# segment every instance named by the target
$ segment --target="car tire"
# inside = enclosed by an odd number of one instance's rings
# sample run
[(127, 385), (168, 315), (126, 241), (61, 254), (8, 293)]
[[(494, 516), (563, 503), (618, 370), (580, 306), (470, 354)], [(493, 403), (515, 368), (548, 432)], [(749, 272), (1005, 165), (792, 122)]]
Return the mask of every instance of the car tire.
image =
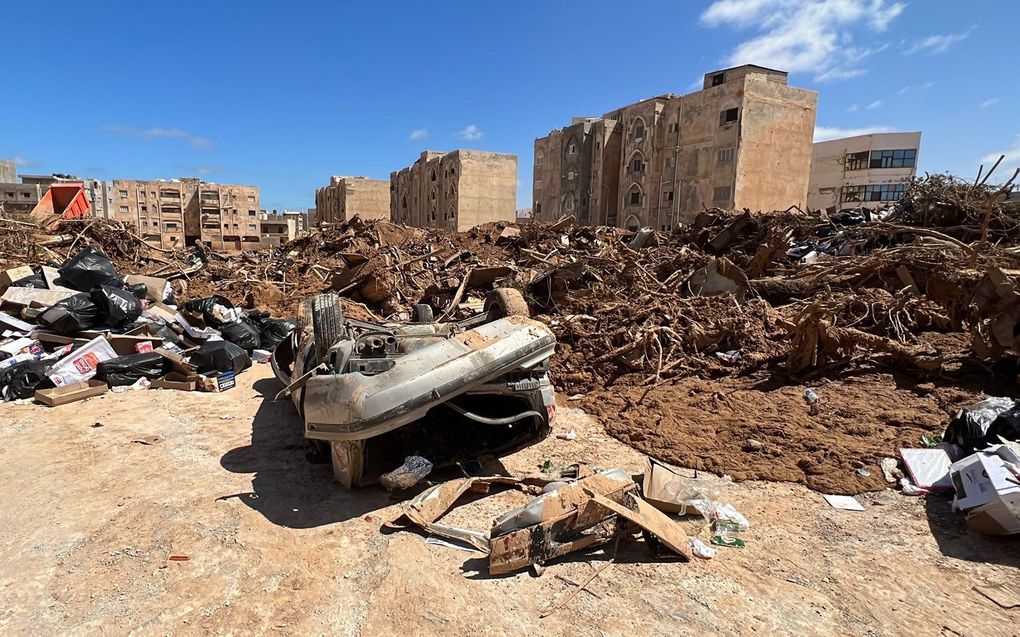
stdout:
[(509, 316), (530, 316), (530, 311), (527, 303), (519, 290), (512, 288), (496, 288), (487, 295), (483, 310), (488, 313), (490, 321)]
[(413, 308), (412, 319), (414, 323), (429, 324), (434, 323), (434, 315), (433, 308), (428, 304), (416, 304)]
[(341, 301), (339, 296), (332, 293), (318, 295), (314, 300), (312, 311), (313, 335), (318, 361), (323, 362), (327, 360), (327, 352), (340, 339), (343, 332), (343, 317)]

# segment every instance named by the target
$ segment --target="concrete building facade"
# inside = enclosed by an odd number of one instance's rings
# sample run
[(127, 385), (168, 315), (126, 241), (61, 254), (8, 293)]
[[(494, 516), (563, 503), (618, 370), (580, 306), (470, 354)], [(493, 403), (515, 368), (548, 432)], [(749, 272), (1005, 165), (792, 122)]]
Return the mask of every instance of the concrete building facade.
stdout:
[(258, 187), (209, 183), (196, 178), (183, 178), (172, 180), (139, 181), (135, 180), (115, 180), (110, 184), (111, 201), (109, 217), (134, 226), (146, 241), (167, 249), (191, 244), (198, 240), (217, 250), (254, 249), (260, 247), (262, 231), (259, 216), (260, 192)]
[(824, 141), (813, 144), (811, 169), (807, 204), (811, 209), (875, 208), (885, 206), (900, 199), (915, 176), (920, 144), (921, 132), (878, 133)]
[(418, 227), (443, 228), (462, 231), (483, 223), (497, 221), (515, 221), (516, 214), (517, 155), (461, 149), (449, 152), (426, 151), (410, 166), (390, 174), (390, 219), (394, 222)]
[(309, 226), (309, 213), (305, 211), (297, 211), (285, 210), (281, 212), (274, 210), (270, 211), (260, 210), (259, 214), (262, 236), (263, 247), (275, 247), (292, 240), (307, 233)]
[(703, 208), (747, 208), (753, 211), (781, 209), (806, 204), (817, 93), (789, 86), (786, 72), (748, 65), (705, 74), (702, 90), (686, 95), (667, 94), (643, 100), (597, 117), (574, 118), (570, 125), (535, 140), (535, 165), (533, 177), (533, 213), (536, 219), (550, 220), (572, 214), (580, 223), (633, 228), (647, 226), (668, 230), (677, 223), (691, 221)]
[(363, 220), (380, 219), (390, 219), (390, 182), (386, 180), (378, 180), (360, 176), (332, 176), (329, 185), (317, 189), (315, 193), (316, 211), (316, 224), (345, 221), (350, 216), (357, 215)]

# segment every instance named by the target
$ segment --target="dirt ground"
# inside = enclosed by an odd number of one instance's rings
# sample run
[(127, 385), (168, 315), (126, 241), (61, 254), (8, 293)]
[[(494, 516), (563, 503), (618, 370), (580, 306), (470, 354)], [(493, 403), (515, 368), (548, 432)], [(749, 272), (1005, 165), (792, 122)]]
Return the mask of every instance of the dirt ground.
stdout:
[[(888, 490), (860, 496), (864, 513), (832, 510), (816, 492), (796, 483), (740, 482), (729, 487), (727, 498), (751, 520), (746, 549), (721, 549), (714, 560), (686, 563), (653, 560), (640, 538), (621, 546), (616, 562), (560, 610), (543, 620), (538, 615), (608, 558), (601, 550), (550, 563), (543, 576), (489, 577), (480, 555), (429, 544), (419, 534), (383, 529), (398, 511), (388, 494), (376, 488), (347, 493), (331, 481), (329, 465), (310, 463), (292, 406), (268, 399), (278, 388), (265, 365), (240, 375), (237, 388), (220, 395), (159, 391), (113, 394), (49, 410), (37, 405), (5, 405), (0, 432), (0, 631), (4, 634), (222, 634), (430, 634), (605, 635), (679, 634), (1020, 635), (1020, 609), (1002, 610), (971, 587), (1017, 578), (1020, 542), (970, 534), (944, 497), (910, 498)], [(556, 429), (577, 431), (574, 442), (552, 438), (503, 460), (511, 472), (532, 472), (547, 459), (558, 465), (581, 461), (640, 472), (644, 456), (608, 435), (596, 421), (576, 409), (564, 408)], [(458, 520), (482, 528), (520, 497), (508, 492), (455, 512)], [(702, 411), (705, 423), (718, 418), (704, 401), (693, 397), (689, 409)], [(158, 444), (132, 442), (147, 436), (160, 436)], [(720, 437), (728, 420), (711, 425)]]
[[(897, 457), (898, 448), (920, 446), (922, 434), (941, 436), (954, 412), (985, 397), (979, 388), (992, 391), (985, 380), (972, 386), (936, 378), (926, 382), (913, 376), (874, 371), (804, 384), (785, 384), (785, 379), (725, 377), (713, 381), (687, 377), (672, 385), (649, 389), (642, 387), (612, 387), (587, 396), (578, 403), (601, 420), (611, 434), (639, 450), (677, 465), (729, 475), (738, 480), (756, 479), (802, 483), (819, 492), (850, 495), (887, 488), (880, 467), (882, 457)], [(803, 394), (810, 387), (819, 398), (817, 413), (810, 413)], [(1006, 394), (1017, 391), (1015, 387), (999, 387)]]

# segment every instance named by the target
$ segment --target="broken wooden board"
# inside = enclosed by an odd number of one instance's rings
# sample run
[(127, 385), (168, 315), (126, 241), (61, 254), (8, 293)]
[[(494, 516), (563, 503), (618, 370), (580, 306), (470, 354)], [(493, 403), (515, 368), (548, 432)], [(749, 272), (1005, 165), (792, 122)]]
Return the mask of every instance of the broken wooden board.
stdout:
[(688, 561), (692, 558), (688, 536), (679, 525), (667, 516), (639, 497), (631, 496), (626, 504), (634, 506), (630, 508), (593, 492), (589, 494), (594, 502), (603, 507), (632, 522), (656, 537), (666, 546)]

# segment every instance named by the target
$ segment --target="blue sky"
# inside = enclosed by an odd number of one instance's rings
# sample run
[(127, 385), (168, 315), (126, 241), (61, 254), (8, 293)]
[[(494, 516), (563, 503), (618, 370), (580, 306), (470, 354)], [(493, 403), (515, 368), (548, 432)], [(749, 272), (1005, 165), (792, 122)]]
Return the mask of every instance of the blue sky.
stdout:
[(106, 179), (200, 176), (211, 181), (259, 185), (264, 208), (305, 208), (313, 205), (314, 189), (336, 173), (382, 178), (413, 161), (421, 150), (467, 148), (516, 153), (520, 159), (519, 207), (530, 206), (533, 139), (569, 122), (570, 116), (598, 114), (657, 93), (688, 93), (706, 72), (746, 61), (791, 71), (791, 84), (820, 92), (817, 133), (824, 137), (869, 130), (922, 130), (919, 170), (972, 176), (986, 157), (1006, 152), (1009, 165), (1020, 166), (1020, 87), (1016, 80), (1018, 5), (1014, 0), (963, 2), (952, 0), (763, 0), (584, 2), (246, 2), (218, 1), (157, 3), (13, 2), (4, 7), (5, 52), (0, 67), (5, 87), (0, 104), (0, 157), (17, 160), (23, 173), (63, 172)]

